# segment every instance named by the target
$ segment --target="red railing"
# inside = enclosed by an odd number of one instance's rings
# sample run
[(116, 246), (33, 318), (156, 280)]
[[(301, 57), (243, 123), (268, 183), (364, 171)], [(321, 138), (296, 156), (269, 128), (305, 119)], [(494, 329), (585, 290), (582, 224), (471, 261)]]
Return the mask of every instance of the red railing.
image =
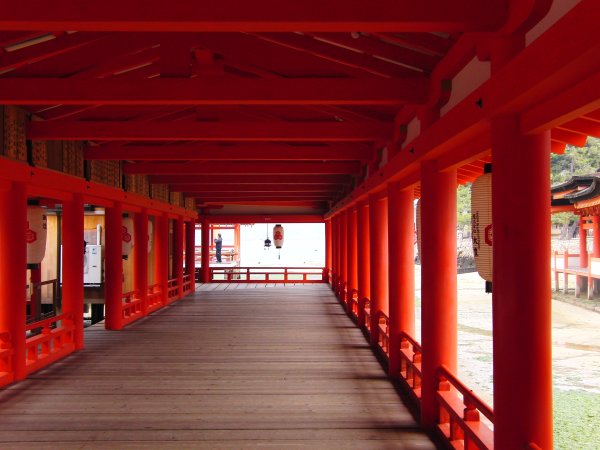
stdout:
[(183, 288), (184, 294), (188, 294), (194, 291), (192, 278), (190, 274), (186, 274), (183, 278)]
[(323, 268), (282, 267), (234, 267), (230, 268), (211, 268), (211, 281), (217, 283), (221, 282), (234, 283), (320, 283), (325, 281)]
[(358, 324), (363, 327), (370, 335), (371, 329), (371, 313), (370, 300), (367, 298), (362, 298), (359, 302), (359, 307), (361, 311), (363, 319), (362, 323)]
[(380, 311), (378, 315), (378, 344), (381, 349), (389, 359), (389, 324), (389, 320), (388, 316), (384, 313)]
[(156, 284), (148, 286), (147, 297), (147, 312), (151, 313), (159, 309), (163, 306), (163, 297), (162, 288), (160, 284)]
[(0, 386), (4, 386), (11, 383), (14, 379), (14, 375), (12, 369), (12, 358), (13, 352), (10, 333), (4, 332), (0, 334)]
[(355, 289), (353, 289), (349, 292), (348, 303), (350, 305), (349, 310), (355, 319), (358, 319), (359, 314), (359, 310), (358, 291)]
[(406, 333), (402, 332), (400, 334), (400, 372), (399, 376), (404, 380), (417, 400), (421, 398), (421, 382), (422, 378), (421, 365), (422, 349), (419, 343)]
[[(440, 408), (438, 428), (454, 448), (475, 449), (487, 450), (493, 448), (494, 436), (493, 432), (494, 414), (492, 409), (469, 389), (444, 366), (441, 366), (438, 371), (438, 385), (437, 398)], [(490, 426), (480, 419), (480, 412), (488, 419)]]
[(44, 367), (69, 354), (74, 350), (73, 337), (73, 332), (74, 328), (71, 314), (63, 314), (58, 316), (35, 322), (26, 325), (26, 330), (31, 336), (26, 338), (25, 349), (26, 347), (26, 374), (30, 374)]
[(128, 293), (123, 294), (122, 300), (122, 310), (123, 326), (127, 325), (133, 322), (143, 316), (143, 310), (142, 299), (138, 290), (127, 292)]
[(175, 279), (169, 279), (167, 283), (167, 303), (171, 303), (177, 300), (179, 296), (179, 286), (177, 278), (173, 278)]

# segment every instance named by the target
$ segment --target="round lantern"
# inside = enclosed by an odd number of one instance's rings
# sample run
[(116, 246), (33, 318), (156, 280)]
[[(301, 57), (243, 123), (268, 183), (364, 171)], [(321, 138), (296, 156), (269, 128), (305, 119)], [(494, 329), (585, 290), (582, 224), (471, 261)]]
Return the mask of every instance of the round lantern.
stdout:
[(473, 251), (477, 270), (480, 276), (488, 282), (492, 282), (492, 218), (491, 198), (492, 192), (492, 173), (486, 173), (474, 181), (471, 189), (472, 193), (471, 202), (472, 240)]
[(279, 224), (277, 224), (273, 229), (273, 235), (275, 247), (278, 249), (282, 248), (284, 237), (284, 231), (283, 227)]
[(127, 259), (133, 247), (134, 239), (134, 226), (133, 219), (129, 217), (123, 217), (122, 222), (122, 254), (123, 258)]
[(153, 244), (153, 222), (150, 220), (148, 220), (148, 253), (151, 253)]
[(44, 258), (46, 245), (47, 233), (47, 217), (43, 208), (38, 206), (28, 206), (27, 215), (26, 241), (27, 243), (27, 264), (40, 264)]

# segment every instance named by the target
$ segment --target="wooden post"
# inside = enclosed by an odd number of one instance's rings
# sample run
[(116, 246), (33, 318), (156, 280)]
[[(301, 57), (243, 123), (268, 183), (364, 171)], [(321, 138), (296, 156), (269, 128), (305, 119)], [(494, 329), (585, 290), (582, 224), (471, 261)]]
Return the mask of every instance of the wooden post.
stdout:
[(347, 239), (348, 229), (348, 213), (345, 209), (340, 215), (340, 235), (339, 239), (340, 245), (340, 270), (341, 286), (340, 299), (345, 303), (347, 300), (345, 292), (348, 288), (348, 243)]
[(122, 305), (123, 262), (122, 257), (122, 218), (123, 208), (121, 203), (115, 202), (113, 207), (106, 208), (105, 219), (105, 307), (106, 310), (105, 328), (111, 330), (119, 330), (123, 328)]
[(201, 278), (202, 282), (207, 283), (211, 282), (210, 275), (210, 225), (208, 221), (205, 217), (201, 223), (201, 272), (202, 276)]
[(0, 210), (2, 219), (0, 225), (0, 332), (10, 332), (13, 351), (12, 360), (12, 368), (15, 380), (21, 380), (25, 378), (25, 351), (26, 295), (27, 251), (25, 234), (27, 227), (27, 199), (26, 188), (23, 183), (13, 183), (9, 186), (0, 186)]
[(162, 300), (163, 305), (168, 305), (168, 299), (168, 243), (169, 235), (168, 218), (166, 214), (156, 215), (154, 235), (155, 255), (155, 273), (154, 277), (155, 283), (159, 285), (161, 290)]
[[(553, 448), (551, 331), (550, 210), (548, 195), (550, 188), (550, 131), (533, 135), (521, 135), (518, 116), (492, 120), (493, 182), (492, 200), (494, 233), (493, 252), (493, 305), (495, 449), (525, 448), (531, 442), (545, 449)], [(513, 202), (518, 197), (521, 201)]]
[(388, 203), (387, 198), (372, 194), (369, 197), (369, 216), (370, 238), (370, 283), (371, 303), (370, 342), (373, 346), (377, 346), (379, 337), (379, 313), (388, 311), (388, 225)]
[(173, 223), (173, 277), (177, 280), (178, 294), (178, 298), (182, 298), (184, 294), (183, 282), (184, 278), (183, 263), (183, 242), (184, 236), (183, 231), (184, 223), (182, 217), (178, 217)]
[(347, 218), (347, 256), (348, 298), (347, 297), (348, 312), (351, 312), (351, 291), (358, 288), (358, 274), (357, 259), (358, 255), (357, 248), (357, 210), (356, 205), (348, 209)]
[[(371, 297), (370, 284), (370, 248), (369, 205), (367, 201), (358, 202), (357, 209), (357, 287), (359, 294), (359, 299)], [(358, 318), (358, 323), (363, 326), (365, 319), (363, 310), (359, 307)]]
[[(580, 216), (579, 221), (579, 243), (580, 251), (579, 249), (580, 268), (583, 269), (588, 267), (587, 235), (587, 231), (585, 228), (585, 218), (582, 216)], [(587, 289), (587, 277), (583, 276), (577, 275), (577, 283), (576, 296), (579, 297), (582, 289), (585, 293)]]
[(330, 282), (329, 275), (331, 271), (332, 267), (332, 226), (331, 219), (325, 221), (325, 266), (324, 281), (328, 283)]
[(185, 264), (186, 274), (190, 276), (191, 290), (193, 293), (195, 290), (195, 222), (192, 218), (191, 220), (187, 221), (185, 230), (186, 238), (186, 242), (185, 246), (186, 252)]
[(133, 249), (134, 257), (134, 289), (139, 292), (140, 297), (142, 301), (142, 313), (145, 317), (148, 313), (147, 297), (148, 289), (148, 213), (145, 208), (140, 212), (135, 214), (134, 219), (134, 245)]
[(84, 299), (84, 216), (83, 200), (81, 194), (74, 194), (72, 200), (63, 204), (62, 237), (63, 250), (62, 255), (62, 309), (64, 313), (72, 314), (74, 329), (74, 343), (75, 349), (82, 349), (84, 345), (84, 325), (83, 321)]
[(437, 371), (442, 364), (447, 366), (451, 372), (456, 373), (457, 361), (457, 310), (456, 302), (457, 298), (456, 201), (457, 179), (455, 170), (442, 171), (438, 169), (435, 161), (422, 162), (421, 173), (421, 246), (422, 338), (422, 386), (421, 419), (423, 425), (428, 428), (436, 427), (439, 409), (436, 398), (436, 393), (438, 384)]
[(401, 340), (400, 333), (405, 332), (414, 337), (415, 317), (414, 260), (414, 197), (413, 188), (401, 189), (397, 183), (392, 183), (388, 187), (389, 216), (388, 227), (389, 263), (389, 337), (390, 341), (389, 360), (389, 375), (398, 377), (400, 369), (400, 346)]

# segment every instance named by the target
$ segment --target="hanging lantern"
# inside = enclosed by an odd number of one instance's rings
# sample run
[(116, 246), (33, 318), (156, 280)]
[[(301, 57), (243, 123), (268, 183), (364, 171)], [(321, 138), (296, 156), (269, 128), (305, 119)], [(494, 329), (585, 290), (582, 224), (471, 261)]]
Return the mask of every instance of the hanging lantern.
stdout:
[(148, 223), (148, 253), (151, 253), (153, 244), (153, 223), (149, 218)]
[(478, 273), (485, 281), (492, 282), (493, 267), (492, 262), (492, 209), (491, 205), (492, 185), (492, 177), (491, 173), (485, 173), (473, 182), (471, 190), (472, 194), (471, 201), (472, 242), (475, 262)]
[(267, 234), (266, 238), (264, 242), (264, 249), (267, 250), (271, 247), (271, 243), (272, 243), (270, 239), (269, 240), (268, 231), (268, 224), (267, 227)]
[(27, 264), (40, 264), (44, 258), (46, 245), (47, 233), (47, 217), (44, 208), (37, 206), (28, 206), (27, 215), (26, 241), (27, 243)]
[(416, 212), (416, 223), (417, 253), (418, 259), (422, 264), (421, 253), (421, 199), (419, 199), (418, 201), (417, 199)]
[(278, 249), (282, 248), (284, 237), (284, 231), (283, 227), (279, 224), (277, 224), (273, 229), (273, 234), (275, 247)]
[(134, 237), (134, 228), (133, 219), (129, 217), (123, 217), (122, 222), (122, 255), (124, 259), (127, 259), (133, 247)]

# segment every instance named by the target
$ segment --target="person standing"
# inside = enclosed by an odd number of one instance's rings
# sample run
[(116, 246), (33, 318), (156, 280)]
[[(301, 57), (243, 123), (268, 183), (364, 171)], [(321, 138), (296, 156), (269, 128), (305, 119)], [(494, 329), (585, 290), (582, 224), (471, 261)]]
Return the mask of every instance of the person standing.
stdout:
[(221, 263), (222, 240), (222, 238), (220, 232), (218, 235), (218, 238), (214, 240), (216, 247), (216, 258), (218, 263)]

